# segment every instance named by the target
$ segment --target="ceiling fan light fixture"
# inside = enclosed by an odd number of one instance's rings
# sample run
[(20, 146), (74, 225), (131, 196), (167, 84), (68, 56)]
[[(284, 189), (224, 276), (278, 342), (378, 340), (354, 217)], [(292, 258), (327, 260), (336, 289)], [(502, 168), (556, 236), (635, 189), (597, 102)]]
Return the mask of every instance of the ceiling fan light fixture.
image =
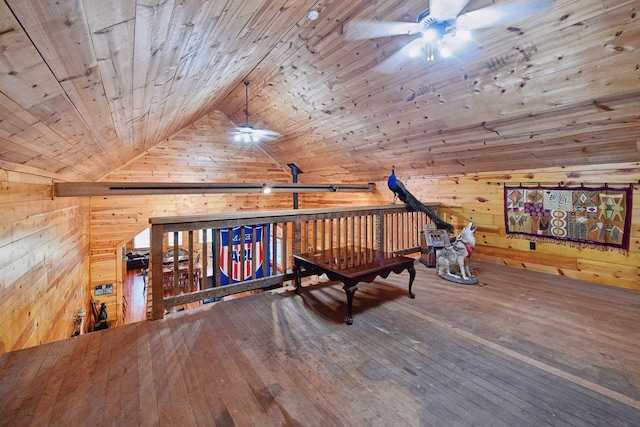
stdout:
[(439, 48), (439, 53), (441, 57), (445, 59), (451, 56), (452, 55), (452, 51), (451, 50), (447, 45), (444, 45)]
[(252, 142), (252, 135), (248, 134), (236, 134), (234, 137), (234, 141), (237, 142), (244, 143), (248, 143)]
[(428, 10), (419, 16), (418, 22), (424, 26), (422, 33), (421, 53), (417, 54), (413, 50), (409, 52), (409, 57), (414, 57), (425, 54), (428, 61), (434, 61), (436, 51), (439, 55), (443, 59), (450, 57), (453, 53), (454, 47), (464, 43), (463, 38), (471, 35), (461, 31), (461, 38), (454, 40), (456, 33), (456, 24), (455, 19), (438, 20), (428, 16)]
[(237, 133), (235, 134), (234, 139), (237, 142), (242, 142), (246, 143), (253, 142), (255, 138), (255, 131), (254, 127), (249, 124), (244, 124), (237, 127), (236, 130)]
[(438, 37), (438, 34), (436, 30), (432, 28), (428, 28), (430, 29), (425, 30), (422, 35), (423, 40), (428, 41), (426, 42), (431, 42), (435, 41)]

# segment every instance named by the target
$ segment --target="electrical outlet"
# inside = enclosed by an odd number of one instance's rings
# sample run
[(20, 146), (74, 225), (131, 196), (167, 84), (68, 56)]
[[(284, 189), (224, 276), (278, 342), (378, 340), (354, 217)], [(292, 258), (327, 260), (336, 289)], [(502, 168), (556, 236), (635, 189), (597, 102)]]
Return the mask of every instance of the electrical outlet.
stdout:
[(534, 242), (530, 242), (530, 250), (534, 250), (535, 252), (536, 248), (536, 243)]

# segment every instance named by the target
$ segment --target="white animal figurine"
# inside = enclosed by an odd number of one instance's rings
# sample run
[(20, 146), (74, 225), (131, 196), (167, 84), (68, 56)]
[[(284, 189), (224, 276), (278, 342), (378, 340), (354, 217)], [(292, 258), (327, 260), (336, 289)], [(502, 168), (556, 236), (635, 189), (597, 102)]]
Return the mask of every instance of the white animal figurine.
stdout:
[(436, 260), (437, 273), (439, 277), (456, 282), (468, 284), (473, 283), (477, 283), (477, 279), (472, 274), (469, 264), (469, 259), (476, 243), (474, 235), (476, 228), (472, 228), (472, 222), (470, 222), (460, 233), (452, 243), (439, 251)]

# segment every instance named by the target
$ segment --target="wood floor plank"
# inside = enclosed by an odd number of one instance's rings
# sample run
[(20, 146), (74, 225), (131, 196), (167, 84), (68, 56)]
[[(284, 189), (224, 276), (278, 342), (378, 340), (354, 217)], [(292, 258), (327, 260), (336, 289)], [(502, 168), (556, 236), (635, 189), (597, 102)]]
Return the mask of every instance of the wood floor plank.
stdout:
[[(65, 392), (65, 396), (75, 396), (75, 398), (63, 399), (59, 398), (56, 404), (57, 412), (61, 415), (59, 419), (64, 419), (67, 425), (75, 425), (84, 423), (87, 418), (84, 409), (87, 406), (93, 404), (96, 387), (104, 388), (104, 384), (95, 384), (93, 381), (94, 376), (92, 375), (99, 363), (99, 352), (103, 337), (98, 334), (90, 334), (75, 338), (79, 341), (74, 353), (80, 353), (80, 357), (75, 358), (71, 360), (72, 370), (66, 376), (63, 382), (62, 387)], [(111, 338), (119, 338), (121, 334), (112, 334)], [(103, 367), (108, 370), (108, 363)], [(54, 414), (52, 414), (52, 421), (54, 418)]]
[(174, 322), (170, 319), (166, 319), (159, 323), (159, 329), (164, 357), (165, 365), (164, 374), (167, 378), (168, 384), (171, 394), (167, 396), (165, 404), (171, 413), (171, 419), (176, 421), (181, 424), (192, 425), (196, 424), (192, 406), (190, 404), (188, 394), (188, 389), (184, 381), (183, 374), (183, 366), (187, 363), (188, 355), (182, 339), (182, 334), (175, 331)]
[[(427, 366), (437, 366), (441, 370), (435, 376), (448, 388), (457, 390), (457, 395), (449, 395), (453, 401), (468, 401), (471, 407), (473, 401), (478, 401), (479, 406), (493, 407), (494, 412), (490, 416), (502, 419), (507, 425), (520, 424), (525, 420), (510, 419), (509, 413), (487, 404), (483, 393), (474, 393), (470, 384), (479, 384), (483, 383), (488, 386), (484, 393), (492, 392), (503, 399), (502, 408), (514, 409), (507, 404), (512, 400), (508, 395), (514, 393), (513, 388), (507, 385), (526, 384), (526, 388), (523, 392), (514, 396), (521, 397), (520, 402), (531, 402), (545, 393), (545, 388), (539, 385), (531, 395), (526, 395), (527, 391), (532, 391), (537, 377), (519, 378), (518, 369), (510, 371), (508, 367), (500, 367), (500, 358), (496, 358), (484, 349), (476, 353), (476, 349), (464, 345), (464, 341), (451, 339), (451, 331), (442, 328), (440, 332), (435, 328), (431, 328), (428, 334), (409, 336), (412, 341), (420, 343), (418, 352), (424, 355), (426, 360), (433, 361), (425, 366), (417, 357), (415, 360), (417, 373), (425, 371)], [(530, 403), (520, 407), (539, 418), (534, 424), (540, 424), (552, 414), (546, 410), (540, 411), (545, 405), (532, 405)], [(437, 339), (432, 347), (426, 347), (431, 335)], [(393, 350), (401, 352), (407, 343), (402, 343)], [(488, 369), (493, 371), (494, 375), (487, 377), (483, 374)], [(457, 370), (462, 370), (465, 374), (460, 378), (456, 378)], [(408, 313), (403, 313), (397, 320), (406, 319)], [(507, 394), (500, 393), (500, 389), (505, 389)], [(434, 347), (442, 350), (433, 351)], [(447, 366), (453, 369), (444, 370)], [(402, 337), (402, 333), (394, 335)], [(485, 382), (481, 380), (487, 380), (492, 382)]]
[(58, 351), (54, 350), (51, 354), (51, 363), (48, 367), (51, 373), (46, 380), (39, 378), (35, 381), (39, 382), (43, 380), (42, 384), (45, 388), (37, 404), (35, 413), (32, 418), (31, 425), (46, 425), (55, 424), (57, 421), (54, 416), (57, 411), (57, 407), (65, 403), (64, 401), (71, 396), (61, 388), (68, 371), (74, 370), (74, 364), (77, 360), (75, 349), (83, 340), (70, 340), (73, 342), (68, 346), (62, 346)]
[(249, 397), (250, 389), (238, 369), (229, 350), (225, 344), (226, 337), (223, 330), (225, 324), (224, 313), (220, 310), (216, 310), (217, 317), (209, 319), (204, 328), (207, 338), (211, 344), (210, 348), (212, 360), (212, 380), (219, 391), (229, 417), (234, 424), (251, 426), (256, 425), (250, 416), (258, 410), (255, 404)]
[[(287, 327), (288, 322), (276, 322), (277, 327), (274, 331), (273, 339), (265, 349), (269, 362), (277, 363), (280, 369), (284, 369), (288, 375), (292, 376), (294, 384), (306, 391), (310, 402), (319, 413), (319, 419), (331, 425), (345, 425), (345, 419), (340, 417), (340, 411), (327, 412), (324, 405), (317, 403), (326, 401), (329, 387), (325, 379), (317, 376), (307, 360), (308, 354), (306, 349), (299, 345), (300, 341), (305, 339), (304, 337), (294, 336)], [(244, 329), (247, 333), (253, 330), (249, 327)], [(253, 314), (259, 314), (260, 310), (256, 310)], [(246, 297), (248, 302), (251, 297)]]
[[(404, 320), (403, 312), (388, 313), (382, 310), (377, 310), (375, 314), (384, 313), (383, 323), (376, 324), (376, 318), (370, 322), (377, 326), (372, 328), (369, 334), (369, 338), (373, 343), (383, 341), (388, 344), (377, 349), (381, 357), (391, 360), (398, 360), (405, 376), (419, 382), (425, 386), (429, 386), (443, 397), (450, 401), (444, 404), (450, 408), (455, 408), (463, 402), (465, 407), (464, 416), (464, 422), (471, 423), (485, 417), (491, 417), (495, 425), (501, 424), (505, 425), (522, 424), (524, 419), (513, 417), (507, 409), (509, 402), (501, 399), (498, 405), (486, 396), (487, 390), (477, 386), (469, 375), (461, 375), (455, 368), (451, 369), (442, 365), (444, 361), (438, 357), (434, 357), (431, 346), (439, 347), (443, 343), (433, 339), (433, 332), (422, 329), (418, 335), (413, 324)], [(389, 323), (395, 326), (389, 329)], [(420, 353), (425, 349), (429, 351)]]
[[(47, 378), (51, 373), (52, 358), (48, 355), (55, 347), (51, 345), (42, 345), (28, 350), (28, 356), (31, 363), (27, 364), (22, 363), (23, 352), (19, 351), (5, 354), (2, 359), (0, 374), (0, 413), (5, 415), (2, 420), (3, 425), (21, 424), (28, 425), (34, 414), (36, 405), (42, 396), (43, 388), (37, 386), (37, 378)], [(25, 407), (24, 411), (18, 410)]]
[[(313, 352), (324, 357), (319, 361), (331, 371), (341, 371), (339, 391), (347, 392), (343, 399), (354, 402), (358, 402), (357, 406), (367, 410), (376, 417), (363, 420), (376, 425), (414, 424), (419, 422), (421, 418), (414, 414), (409, 403), (414, 399), (406, 395), (406, 389), (398, 386), (388, 377), (393, 375), (390, 371), (394, 366), (374, 358), (368, 350), (362, 346), (360, 340), (354, 341), (350, 339), (350, 332), (357, 334), (359, 327), (347, 328), (339, 314), (335, 317), (340, 321), (327, 323), (306, 310), (305, 296), (309, 297), (308, 292), (300, 296), (281, 301), (288, 311), (296, 314), (297, 323), (308, 322), (314, 325), (318, 330), (317, 336), (325, 336), (326, 340), (312, 340), (317, 350)], [(350, 396), (354, 390), (360, 391), (357, 395)], [(375, 399), (370, 398), (375, 395)]]
[[(273, 356), (274, 346), (273, 333), (277, 328), (273, 327), (273, 323), (276, 319), (263, 320), (242, 316), (233, 322), (235, 328), (242, 326), (244, 331), (251, 331), (256, 341), (243, 341), (243, 351), (252, 362), (257, 375), (266, 386), (269, 392), (282, 408), (283, 412), (290, 421), (290, 425), (303, 425), (307, 426), (320, 425), (332, 425), (327, 423), (322, 413), (317, 410), (315, 406), (309, 403), (301, 405), (301, 401), (312, 402), (314, 394), (304, 387), (300, 388), (297, 374), (293, 371), (298, 368), (294, 365), (281, 364), (279, 359)], [(334, 425), (345, 425), (333, 419)]]
[[(153, 322), (152, 332), (149, 336), (149, 347), (151, 358), (151, 369), (149, 373), (153, 379), (152, 389), (155, 394), (156, 398), (158, 417), (158, 425), (165, 426), (175, 425), (180, 422), (179, 417), (174, 412), (172, 406), (173, 405), (172, 398), (174, 381), (172, 380), (173, 374), (166, 361), (164, 347), (166, 340), (161, 336), (166, 333), (166, 322)], [(168, 352), (173, 351), (169, 347)]]
[[(384, 311), (386, 304), (384, 299), (378, 299), (378, 309), (364, 312), (358, 314), (359, 328), (347, 328), (343, 330), (350, 335), (350, 341), (357, 341), (359, 348), (364, 350), (379, 366), (385, 366), (390, 375), (394, 375), (396, 379), (394, 382), (403, 382), (417, 387), (424, 397), (421, 401), (422, 414), (427, 416), (432, 413), (437, 414), (438, 419), (446, 419), (453, 423), (469, 424), (474, 422), (483, 409), (470, 400), (466, 400), (461, 409), (459, 400), (451, 400), (442, 390), (451, 384), (440, 384), (438, 378), (429, 375), (424, 371), (418, 373), (412, 369), (412, 365), (399, 353), (395, 351), (390, 351), (389, 346), (382, 347), (378, 345), (381, 337), (387, 338), (379, 332), (386, 326), (377, 326), (372, 319), (373, 313), (379, 313)], [(386, 287), (378, 285), (359, 284), (359, 290), (356, 294), (357, 300), (365, 298), (376, 300), (375, 294)], [(394, 331), (394, 335), (404, 333), (401, 328)], [(401, 293), (406, 298), (406, 290)], [(394, 291), (387, 289), (387, 294)]]
[(159, 414), (154, 382), (152, 363), (152, 359), (155, 355), (151, 353), (150, 344), (150, 337), (157, 329), (157, 322), (145, 322), (135, 323), (136, 337), (136, 349), (137, 359), (133, 368), (137, 368), (139, 377), (138, 400), (139, 404), (139, 408), (130, 408), (131, 411), (138, 411), (141, 426), (155, 426), (159, 425)]
[(189, 325), (185, 324), (176, 320), (171, 323), (181, 335), (184, 342), (186, 354), (188, 354), (189, 363), (185, 363), (182, 367), (183, 376), (187, 390), (198, 390), (202, 391), (198, 393), (188, 392), (189, 403), (194, 412), (196, 425), (212, 425), (215, 419), (214, 412), (220, 410), (219, 400), (204, 391), (207, 383), (211, 383), (211, 378), (214, 374), (208, 368), (208, 361), (204, 352), (202, 343), (203, 337), (201, 330), (204, 319), (200, 318), (194, 320)]
[[(369, 388), (353, 379), (344, 363), (339, 365), (333, 362), (331, 355), (331, 350), (342, 351), (336, 348), (335, 343), (331, 340), (331, 348), (325, 345), (321, 345), (321, 341), (312, 339), (306, 336), (295, 336), (295, 344), (288, 343), (287, 348), (289, 352), (293, 347), (303, 357), (307, 366), (313, 373), (317, 379), (313, 384), (315, 389), (323, 395), (325, 407), (338, 407), (334, 411), (338, 413), (344, 405), (343, 402), (348, 401), (352, 402), (358, 399), (360, 395), (366, 394), (369, 398), (357, 406), (357, 411), (341, 414), (346, 419), (357, 419), (363, 423), (385, 423), (389, 425), (397, 424), (402, 419), (380, 410), (385, 407), (379, 394), (374, 392)], [(330, 337), (331, 330), (325, 328), (321, 325), (309, 323), (302, 329), (317, 328), (311, 336), (321, 335)], [(302, 317), (298, 315), (292, 319), (299, 326), (310, 320), (306, 317)], [(253, 302), (256, 310), (264, 306), (256, 298)], [(284, 306), (282, 311), (293, 314), (297, 313), (298, 309), (288, 309)], [(287, 297), (286, 301), (278, 301), (278, 307), (290, 303), (291, 299)], [(299, 364), (298, 360), (291, 359), (288, 364)], [(277, 306), (274, 302), (271, 307)], [(265, 322), (270, 319), (265, 318)], [(372, 400), (371, 396), (376, 396)]]
[[(536, 382), (534, 378), (529, 378), (525, 381), (522, 382), (526, 384), (529, 385)], [(591, 403), (597, 407), (599, 402), (595, 401)], [(550, 383), (553, 384), (558, 383), (555, 379)], [(553, 390), (551, 393), (557, 395), (558, 391), (556, 389), (555, 393)], [(551, 402), (555, 401), (557, 399), (551, 398), (550, 401)], [(579, 401), (582, 399), (576, 398), (575, 401)], [(570, 389), (572, 386), (570, 383), (568, 386)], [(447, 333), (444, 335), (448, 336), (451, 335)], [(610, 406), (610, 401), (606, 406)], [(456, 363), (461, 363), (461, 361), (457, 361)], [(567, 385), (565, 385), (561, 387), (567, 387)], [(605, 419), (608, 415), (604, 415)], [(564, 395), (561, 397), (566, 398)], [(526, 369), (525, 372), (529, 372)], [(567, 405), (571, 407), (571, 404)], [(483, 355), (485, 354), (487, 353), (483, 353)], [(593, 408), (590, 409), (593, 410)]]
[[(620, 323), (617, 334), (601, 333), (600, 328), (604, 327), (602, 319), (593, 319), (589, 310), (581, 313), (581, 320), (573, 320), (569, 325), (563, 316), (563, 312), (571, 309), (571, 305), (565, 304), (565, 310), (546, 309), (551, 303), (537, 296), (546, 313), (530, 315), (515, 306), (506, 309), (498, 302), (506, 298), (489, 297), (485, 299), (476, 293), (474, 302), (468, 301), (458, 305), (461, 310), (470, 310), (460, 316), (467, 318), (471, 313), (478, 322), (472, 332), (518, 351), (525, 351), (545, 363), (592, 381), (598, 381), (619, 392), (638, 398), (638, 362), (635, 356), (637, 343), (640, 339), (640, 334)], [(438, 297), (446, 305), (461, 300), (465, 296), (461, 294), (454, 300), (448, 300)], [(619, 301), (618, 306), (629, 305), (627, 295), (638, 296), (624, 292), (626, 299)], [(434, 305), (429, 311), (435, 315), (441, 311)], [(479, 299), (482, 305), (469, 309), (470, 304), (475, 304)], [(559, 295), (554, 295), (549, 300), (557, 300)], [(481, 292), (489, 291), (489, 287), (484, 287)], [(583, 344), (586, 339), (590, 345)]]
[(236, 369), (235, 376), (240, 375), (245, 379), (247, 388), (248, 400), (255, 403), (259, 408), (249, 409), (249, 413), (256, 425), (273, 426), (286, 424), (290, 419), (286, 411), (283, 411), (276, 401), (270, 390), (256, 373), (251, 362), (240, 349), (236, 340), (237, 334), (230, 335), (234, 328), (226, 328), (220, 331), (224, 336), (224, 342), (230, 356), (233, 360)]
[(140, 397), (138, 391), (140, 388), (140, 377), (141, 373), (138, 369), (137, 358), (138, 360), (138, 350), (136, 344), (138, 333), (135, 325), (125, 325), (123, 333), (123, 340), (116, 346), (119, 351), (111, 356), (117, 359), (121, 368), (110, 372), (110, 377), (109, 382), (112, 383), (112, 375), (119, 379), (120, 386), (109, 387), (107, 395), (107, 399), (109, 399), (109, 405), (113, 404), (113, 408), (111, 411), (118, 415), (113, 418), (114, 424), (125, 425), (142, 425), (142, 419), (140, 411), (137, 409), (141, 407)]

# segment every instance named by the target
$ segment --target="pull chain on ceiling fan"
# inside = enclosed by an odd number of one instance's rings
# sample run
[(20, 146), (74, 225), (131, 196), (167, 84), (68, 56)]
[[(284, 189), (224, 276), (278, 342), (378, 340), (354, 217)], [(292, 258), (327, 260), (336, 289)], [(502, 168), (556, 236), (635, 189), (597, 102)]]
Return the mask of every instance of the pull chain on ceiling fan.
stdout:
[(268, 141), (277, 138), (280, 134), (272, 130), (256, 129), (251, 125), (249, 123), (248, 96), (248, 87), (250, 83), (249, 81), (244, 81), (245, 89), (245, 124), (237, 126), (233, 133), (235, 142), (256, 143), (263, 141)]

